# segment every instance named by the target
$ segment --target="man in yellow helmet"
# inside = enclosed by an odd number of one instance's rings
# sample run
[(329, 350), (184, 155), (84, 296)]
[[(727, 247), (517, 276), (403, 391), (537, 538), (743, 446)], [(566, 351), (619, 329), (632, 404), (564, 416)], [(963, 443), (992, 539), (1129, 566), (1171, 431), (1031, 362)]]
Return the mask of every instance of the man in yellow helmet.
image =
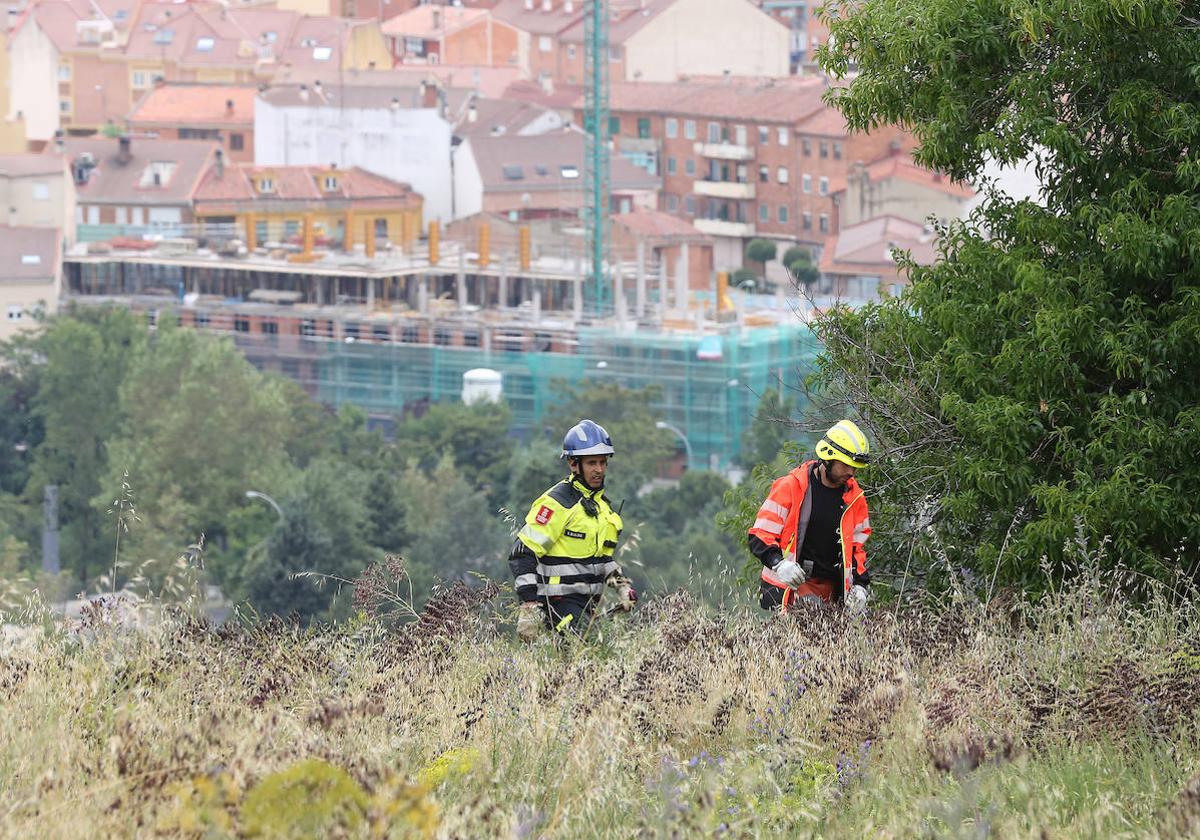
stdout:
[(749, 548), (763, 563), (759, 599), (763, 608), (785, 610), (801, 596), (843, 603), (853, 614), (865, 611), (870, 581), (864, 545), (871, 531), (865, 497), (855, 478), (856, 471), (869, 463), (869, 444), (863, 432), (851, 420), (842, 420), (829, 429), (816, 447), (817, 460), (807, 461), (775, 481), (748, 534)]

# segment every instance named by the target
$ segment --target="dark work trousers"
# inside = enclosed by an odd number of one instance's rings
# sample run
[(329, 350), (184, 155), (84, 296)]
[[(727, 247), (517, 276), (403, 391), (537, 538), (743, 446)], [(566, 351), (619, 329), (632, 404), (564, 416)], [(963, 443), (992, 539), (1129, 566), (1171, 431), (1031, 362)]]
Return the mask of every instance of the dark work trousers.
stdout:
[(561, 633), (569, 631), (581, 636), (586, 632), (593, 620), (595, 606), (598, 599), (596, 597), (582, 594), (569, 594), (541, 599), (546, 612), (547, 625)]

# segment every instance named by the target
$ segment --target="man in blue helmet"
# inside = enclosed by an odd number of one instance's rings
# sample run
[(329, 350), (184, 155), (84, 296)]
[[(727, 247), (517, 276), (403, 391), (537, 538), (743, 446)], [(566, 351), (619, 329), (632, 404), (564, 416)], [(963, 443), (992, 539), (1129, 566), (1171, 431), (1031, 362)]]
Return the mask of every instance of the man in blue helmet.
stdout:
[(569, 629), (581, 634), (586, 630), (606, 585), (616, 588), (618, 608), (631, 611), (638, 598), (630, 580), (623, 575), (613, 556), (623, 525), (620, 515), (612, 508), (603, 491), (608, 461), (614, 450), (609, 434), (597, 423), (584, 418), (565, 434), (561, 456), (567, 460), (571, 473), (534, 501), (508, 558), (520, 604), (517, 631), (523, 641), (533, 641), (547, 626), (563, 632)]

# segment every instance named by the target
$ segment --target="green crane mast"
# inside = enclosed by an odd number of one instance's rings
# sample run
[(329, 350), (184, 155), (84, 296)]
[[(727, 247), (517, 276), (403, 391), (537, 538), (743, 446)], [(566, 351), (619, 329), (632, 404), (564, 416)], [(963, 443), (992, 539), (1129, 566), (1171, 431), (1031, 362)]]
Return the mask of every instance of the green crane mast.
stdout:
[(612, 289), (604, 269), (609, 257), (610, 156), (609, 111), (609, 21), (607, 0), (590, 0), (585, 10), (584, 21), (585, 61), (585, 170), (588, 194), (585, 211), (590, 275), (587, 282), (585, 300), (588, 314), (593, 317), (603, 317), (612, 311)]

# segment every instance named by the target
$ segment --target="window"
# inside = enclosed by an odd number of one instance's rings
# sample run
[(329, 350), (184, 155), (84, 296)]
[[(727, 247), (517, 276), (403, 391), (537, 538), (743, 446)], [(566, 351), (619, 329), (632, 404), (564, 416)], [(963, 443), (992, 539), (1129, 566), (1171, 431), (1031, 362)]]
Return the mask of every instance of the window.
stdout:
[(812, 230), (812, 216), (811, 212), (802, 212), (802, 226), (804, 230)]
[(667, 138), (672, 139), (676, 138), (678, 135), (678, 121), (674, 118), (667, 118), (665, 121), (665, 133)]
[(779, 167), (777, 171), (777, 180), (779, 184), (787, 184), (789, 181), (789, 172), (787, 167)]
[(250, 324), (249, 319), (238, 317), (234, 319), (234, 331), (246, 333), (250, 332)]
[(242, 151), (244, 148), (244, 135), (240, 133), (231, 133), (229, 137), (229, 147), (231, 151)]
[(260, 244), (264, 243), (268, 237), (268, 223), (264, 220), (256, 220), (255, 225), (255, 235), (256, 241)]
[(669, 192), (666, 196), (666, 204), (668, 212), (676, 212), (678, 209), (678, 196)]
[(177, 167), (176, 163), (172, 161), (156, 161), (149, 164), (143, 171), (139, 183), (139, 188), (151, 188), (162, 187), (168, 183)]
[(689, 195), (685, 197), (684, 207), (685, 205), (685, 211), (687, 215), (695, 215), (695, 209), (696, 209), (694, 196)]
[(789, 143), (789, 129), (786, 127), (778, 127), (777, 131), (778, 143), (781, 146), (787, 146)]
[(260, 333), (268, 335), (278, 335), (278, 323), (270, 320), (264, 320), (260, 322)]
[(802, 149), (803, 155), (807, 156), (811, 156), (812, 149), (811, 140), (806, 137), (802, 139)]
[(313, 48), (312, 57), (314, 61), (329, 61), (332, 55), (332, 48), (327, 46)]
[(685, 120), (684, 125), (684, 136), (686, 139), (693, 140), (696, 138), (696, 123), (692, 120)]
[(770, 212), (769, 205), (765, 204), (761, 204), (759, 207), (759, 223), (767, 223), (770, 219)]
[(372, 337), (375, 342), (386, 342), (390, 341), (390, 333), (388, 327), (385, 325), (377, 324), (372, 326)]
[(23, 314), (22, 306), (18, 304), (11, 304), (6, 307), (6, 321), (11, 322), (20, 321)]
[(145, 88), (147, 84), (146, 72), (142, 71), (132, 71), (132, 88)]
[(734, 132), (735, 142), (738, 145), (743, 146), (747, 145), (747, 128), (743, 125), (737, 125)]
[(72, 76), (71, 66), (68, 64), (60, 64), (58, 67), (57, 76), (60, 81), (70, 81)]
[(560, 168), (560, 174), (563, 179), (575, 179), (579, 177), (579, 171), (577, 166), (571, 165), (562, 165)]
[(685, 160), (685, 173), (690, 176), (694, 176), (696, 172), (696, 164), (695, 159), (689, 158)]
[(833, 159), (842, 159), (842, 143), (834, 141), (832, 144)]
[(576, 55), (576, 48), (574, 44), (568, 44), (567, 49), (567, 56), (569, 60), (574, 60)]
[(789, 219), (788, 207), (785, 205), (780, 205), (778, 209), (778, 222), (785, 225)]
[(274, 192), (274, 188), (273, 179), (265, 177), (259, 179), (258, 186), (259, 193), (268, 194)]
[(199, 52), (209, 52), (213, 51), (215, 44), (215, 40), (211, 37), (201, 37), (197, 39), (195, 50)]
[(819, 156), (822, 158), (828, 158), (829, 154), (829, 145), (827, 140), (820, 140), (819, 143)]
[(463, 345), (466, 347), (480, 347), (480, 336), (478, 332), (474, 331), (463, 331)]
[(72, 109), (71, 108), (71, 102), (68, 100), (60, 100), (59, 106), (60, 108), (60, 113), (70, 113)]
[(677, 168), (676, 159), (673, 157), (667, 157), (667, 174), (672, 175), (676, 174)]
[(523, 180), (524, 176), (523, 167), (517, 164), (502, 165), (502, 174), (505, 179), (510, 181)]
[(819, 180), (819, 194), (823, 196), (828, 195), (829, 189), (829, 181), (827, 177), (821, 177)]
[(619, 116), (609, 116), (609, 126), (608, 130), (610, 136), (618, 136), (621, 132), (621, 122)]
[(300, 231), (300, 221), (293, 219), (287, 219), (284, 223), (284, 234), (285, 238), (291, 238), (297, 236)]
[(828, 232), (829, 228), (829, 220), (828, 215), (822, 213), (819, 217), (819, 230), (824, 233)]
[(649, 139), (651, 136), (651, 127), (649, 118), (637, 118), (637, 136), (641, 139)]
[(448, 330), (441, 328), (437, 328), (434, 332), (434, 344), (441, 346), (449, 346), (451, 342), (451, 336)]
[(326, 175), (323, 180), (324, 191), (336, 191), (338, 188), (338, 177), (331, 175)]
[(210, 318), (208, 314), (203, 312), (196, 312), (193, 316), (193, 325), (197, 327), (207, 327), (210, 323)]
[(802, 174), (802, 191), (805, 193), (811, 193), (812, 189), (812, 184), (811, 175), (807, 174)]
[(118, 225), (123, 225), (128, 224), (128, 208), (121, 206), (115, 207), (115, 223)]
[(551, 52), (551, 37), (542, 35), (544, 36), (539, 36), (538, 43), (539, 52)]
[(49, 183), (44, 181), (36, 181), (32, 183), (32, 199), (40, 201), (49, 200), (50, 192)]
[(23, 254), (21, 257), (21, 261), (22, 265), (40, 265), (42, 261), (40, 254)]
[(769, 183), (769, 166), (765, 165), (760, 165), (759, 170), (759, 183)]
[(768, 126), (758, 126), (759, 142), (760, 145), (769, 145), (769, 140), (770, 134)]
[(413, 326), (404, 326), (401, 331), (400, 340), (403, 343), (413, 344), (418, 343), (419, 337), (419, 332), (417, 327)]
[(713, 122), (709, 122), (707, 128), (707, 138), (709, 143), (720, 143), (722, 138), (721, 127), (719, 123)]
[(620, 46), (610, 46), (609, 53), (609, 58), (611, 62), (618, 62), (622, 60), (623, 56), (623, 48)]

